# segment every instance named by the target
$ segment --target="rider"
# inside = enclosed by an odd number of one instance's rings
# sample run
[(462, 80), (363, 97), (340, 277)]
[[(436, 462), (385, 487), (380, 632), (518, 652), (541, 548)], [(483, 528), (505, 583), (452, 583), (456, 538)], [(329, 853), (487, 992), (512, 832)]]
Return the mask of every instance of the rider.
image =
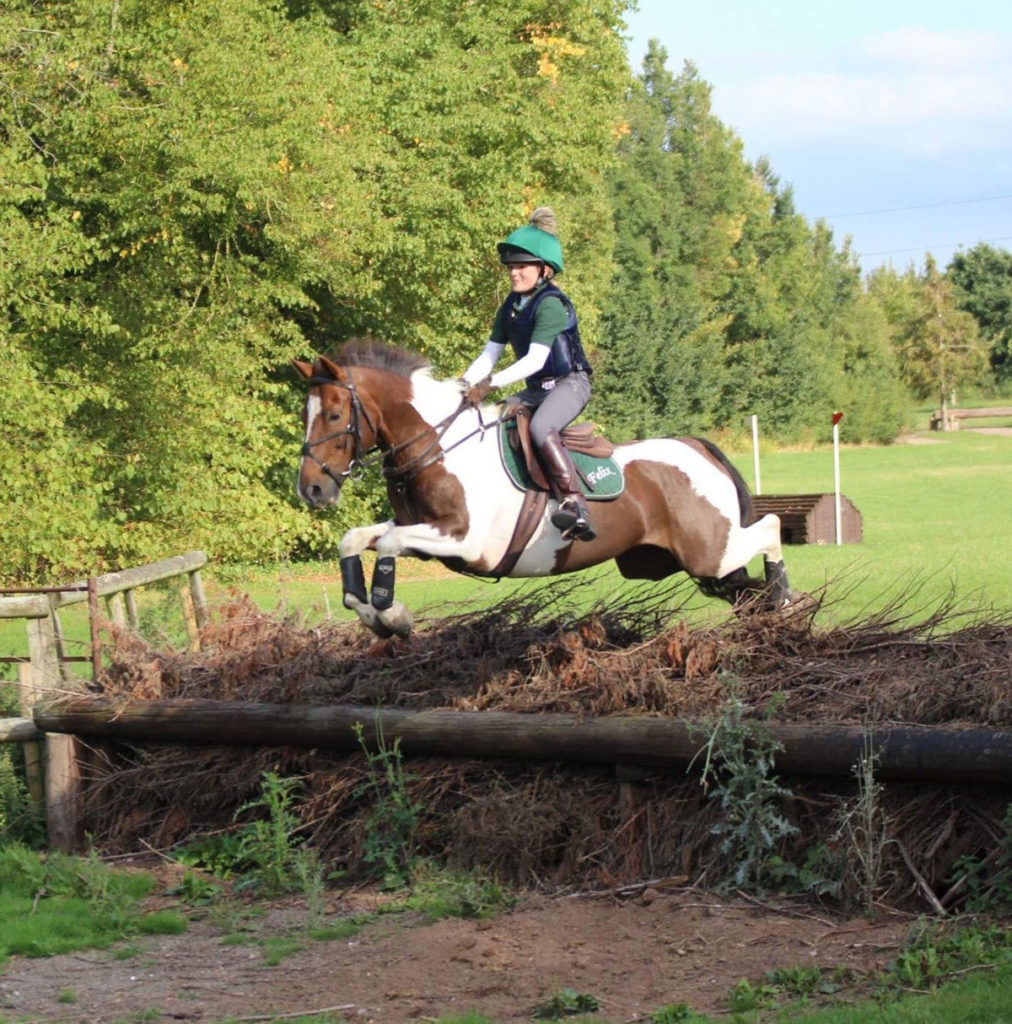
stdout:
[[(509, 271), (511, 291), (496, 314), (488, 343), (464, 374), (468, 401), (475, 406), (490, 392), (526, 378), (526, 388), (506, 400), (532, 408), (531, 437), (561, 498), (551, 522), (569, 539), (589, 541), (595, 537), (572, 458), (560, 440), (559, 431), (579, 415), (590, 399), (592, 370), (583, 350), (573, 304), (552, 281), (563, 270), (562, 248), (556, 234), (556, 219), (550, 207), (540, 207), (531, 214), (530, 221), (516, 230), (497, 246), (501, 261)], [(516, 361), (490, 377), (508, 342), (513, 348)]]

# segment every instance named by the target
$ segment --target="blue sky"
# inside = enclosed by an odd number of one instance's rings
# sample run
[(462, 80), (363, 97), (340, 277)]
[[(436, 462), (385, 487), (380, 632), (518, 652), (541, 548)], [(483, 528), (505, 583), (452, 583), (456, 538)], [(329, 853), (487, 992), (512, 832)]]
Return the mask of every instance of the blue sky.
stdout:
[(848, 234), (865, 273), (879, 265), (921, 268), (927, 251), (944, 267), (956, 251), (984, 241), (1012, 250), (1012, 4), (1005, 0), (877, 0), (750, 0), (639, 0), (639, 11), (628, 15), (628, 44), (633, 68), (638, 70), (649, 39), (656, 38), (667, 50), (669, 70), (677, 71), (690, 59), (713, 89), (713, 112), (741, 137), (749, 161), (765, 153), (781, 182), (793, 185), (797, 208), (810, 220), (826, 219), (840, 243)]

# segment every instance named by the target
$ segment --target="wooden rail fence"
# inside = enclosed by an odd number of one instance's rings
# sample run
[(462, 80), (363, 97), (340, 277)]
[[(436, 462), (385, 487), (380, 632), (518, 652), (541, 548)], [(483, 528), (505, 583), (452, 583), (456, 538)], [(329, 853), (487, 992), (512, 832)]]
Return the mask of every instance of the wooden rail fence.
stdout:
[[(181, 592), (184, 614), (192, 644), (207, 619), (207, 606), (200, 571), (208, 562), (205, 552), (195, 551), (147, 565), (101, 575), (86, 580), (54, 587), (0, 589), (0, 619), (25, 619), (28, 633), (28, 658), (4, 656), (3, 661), (18, 663), (19, 700), (22, 717), (0, 719), (0, 742), (24, 742), (29, 794), (34, 807), (45, 810), (49, 844), (58, 849), (74, 849), (79, 842), (76, 810), (82, 752), (78, 739), (68, 734), (48, 734), (38, 728), (31, 715), (33, 705), (84, 691), (86, 680), (73, 674), (67, 666), (76, 662), (89, 662), (96, 676), (102, 667), (98, 627), (100, 597), (106, 599), (108, 617), (117, 624), (140, 625), (135, 592), (140, 587), (185, 575), (188, 579)], [(90, 654), (85, 657), (68, 655), (59, 613), (61, 609), (87, 601), (89, 610)]]
[[(707, 728), (671, 718), (606, 716), (594, 718), (562, 713), (465, 712), (448, 710), (416, 710), (347, 705), (310, 706), (306, 705), (180, 700), (132, 701), (82, 695), (35, 709), (35, 720), (42, 729), (98, 738), (165, 743), (295, 747), (350, 751), (360, 750), (359, 731), (369, 746), (398, 741), (404, 754), (425, 756), (499, 758), (609, 764), (619, 766), (685, 769), (706, 750)], [(872, 726), (834, 723), (765, 723), (763, 728), (784, 747), (777, 757), (777, 769), (790, 774), (849, 776), (869, 746), (876, 753), (876, 775), (884, 779), (1012, 784), (1012, 732), (980, 728), (958, 729), (924, 726)]]

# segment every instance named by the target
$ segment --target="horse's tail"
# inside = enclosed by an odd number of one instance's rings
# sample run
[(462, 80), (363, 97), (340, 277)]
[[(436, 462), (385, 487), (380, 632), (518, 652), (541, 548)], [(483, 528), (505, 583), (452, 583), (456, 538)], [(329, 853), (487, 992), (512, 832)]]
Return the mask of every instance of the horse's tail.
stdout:
[(750, 490), (744, 479), (720, 448), (711, 441), (705, 438), (699, 437), (694, 439), (703, 446), (723, 467), (734, 483), (738, 498), (740, 512), (741, 526), (746, 527), (752, 525), (755, 520), (754, 512)]

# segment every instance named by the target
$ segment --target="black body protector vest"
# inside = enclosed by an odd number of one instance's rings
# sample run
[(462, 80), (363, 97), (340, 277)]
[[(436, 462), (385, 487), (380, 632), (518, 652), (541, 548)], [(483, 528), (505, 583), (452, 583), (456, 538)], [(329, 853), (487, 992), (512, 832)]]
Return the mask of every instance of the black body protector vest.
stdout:
[(535, 374), (527, 378), (525, 384), (530, 388), (541, 388), (546, 380), (562, 377), (579, 370), (589, 373), (593, 372), (582, 347), (575, 309), (565, 294), (549, 281), (519, 310), (515, 307), (521, 296), (516, 293), (510, 293), (505, 302), (505, 327), (507, 336), (517, 358), (525, 356), (529, 349), (533, 332), (537, 308), (546, 297), (553, 295), (560, 299), (568, 316), (567, 327), (553, 339), (545, 366)]

